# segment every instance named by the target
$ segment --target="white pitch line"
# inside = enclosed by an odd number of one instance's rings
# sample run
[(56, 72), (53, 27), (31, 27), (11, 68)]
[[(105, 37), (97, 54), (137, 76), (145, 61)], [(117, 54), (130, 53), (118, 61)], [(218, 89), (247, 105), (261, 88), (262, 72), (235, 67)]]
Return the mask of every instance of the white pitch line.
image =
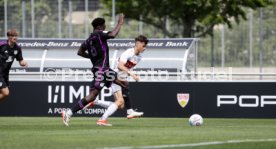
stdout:
[(158, 149), (165, 148), (169, 148), (186, 147), (190, 147), (203, 146), (212, 145), (229, 144), (243, 143), (250, 142), (271, 142), (276, 141), (276, 138), (271, 138), (269, 139), (254, 139), (236, 140), (219, 141), (205, 142), (194, 143), (186, 144), (178, 144), (164, 145), (150, 146), (132, 147), (131, 146), (127, 147), (110, 147), (100, 148), (103, 149), (153, 149), (157, 148)]

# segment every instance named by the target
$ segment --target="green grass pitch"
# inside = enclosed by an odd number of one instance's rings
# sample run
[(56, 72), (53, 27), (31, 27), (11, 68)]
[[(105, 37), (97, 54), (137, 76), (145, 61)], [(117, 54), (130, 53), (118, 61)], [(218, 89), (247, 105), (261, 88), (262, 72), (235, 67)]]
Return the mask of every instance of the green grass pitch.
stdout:
[(119, 149), (150, 148), (165, 149), (169, 148), (178, 149), (182, 148), (205, 149), (276, 149), (276, 119), (212, 119), (204, 118), (204, 126), (196, 127), (188, 126), (188, 118), (143, 118), (128, 120), (125, 118), (110, 118), (108, 121), (114, 125), (112, 127), (96, 126), (97, 117), (72, 117), (70, 123), (70, 127), (65, 127), (61, 121), (61, 117), (0, 117), (0, 149), (91, 149)]

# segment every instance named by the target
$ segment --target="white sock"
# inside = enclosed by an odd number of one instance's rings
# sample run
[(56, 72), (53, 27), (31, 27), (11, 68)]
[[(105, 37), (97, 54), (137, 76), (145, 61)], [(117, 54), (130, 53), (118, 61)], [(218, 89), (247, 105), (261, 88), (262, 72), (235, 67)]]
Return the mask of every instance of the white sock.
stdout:
[(127, 109), (127, 114), (131, 114), (133, 111), (133, 109)]
[(118, 108), (118, 106), (114, 103), (112, 103), (107, 109), (103, 115), (102, 115), (101, 119), (105, 120), (115, 112)]
[(113, 104), (115, 102), (107, 101), (99, 100), (95, 100), (94, 103), (94, 105), (96, 105), (100, 106), (104, 108), (107, 108)]

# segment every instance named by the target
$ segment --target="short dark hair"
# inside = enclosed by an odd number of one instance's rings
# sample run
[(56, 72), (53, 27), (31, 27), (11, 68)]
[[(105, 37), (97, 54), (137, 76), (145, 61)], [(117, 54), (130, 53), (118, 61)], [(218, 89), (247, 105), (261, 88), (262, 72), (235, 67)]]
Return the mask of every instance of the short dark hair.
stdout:
[(147, 46), (148, 41), (149, 41), (146, 36), (140, 35), (139, 36), (135, 38), (135, 42), (137, 41), (144, 42)]
[(7, 35), (8, 37), (11, 36), (18, 36), (20, 34), (15, 30), (17, 29), (11, 29), (7, 31)]
[(98, 27), (99, 26), (101, 26), (105, 24), (105, 19), (101, 18), (96, 18), (91, 22), (91, 26), (92, 25), (94, 29)]

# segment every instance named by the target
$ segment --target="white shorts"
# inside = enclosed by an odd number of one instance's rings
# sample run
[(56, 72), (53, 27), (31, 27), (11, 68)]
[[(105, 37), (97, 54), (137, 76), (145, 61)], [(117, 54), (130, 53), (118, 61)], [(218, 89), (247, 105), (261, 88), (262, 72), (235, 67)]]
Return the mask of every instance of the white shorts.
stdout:
[(121, 91), (122, 89), (122, 87), (114, 83), (113, 82), (111, 86), (112, 92), (112, 94), (116, 93), (117, 91)]

